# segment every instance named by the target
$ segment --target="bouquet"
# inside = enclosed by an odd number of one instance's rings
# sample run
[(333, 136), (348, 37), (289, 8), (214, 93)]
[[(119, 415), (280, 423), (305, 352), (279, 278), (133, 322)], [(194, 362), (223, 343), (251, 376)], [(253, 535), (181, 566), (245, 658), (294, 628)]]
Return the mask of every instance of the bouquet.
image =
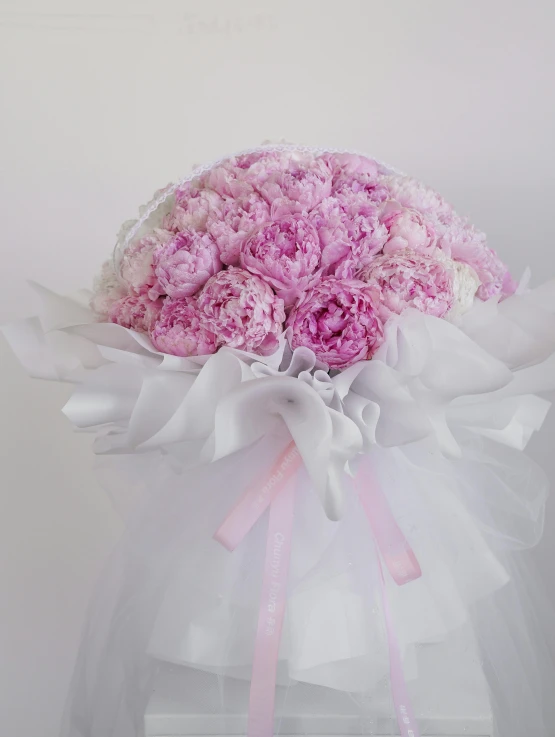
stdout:
[[(422, 674), (422, 648), (462, 642), (487, 693), (496, 737), (551, 736), (555, 652), (550, 627), (540, 624), (551, 612), (523, 551), (540, 540), (547, 486), (543, 473), (522, 452), (533, 432), (540, 429), (550, 404), (538, 395), (555, 387), (555, 280), (531, 289), (528, 273), (517, 283), (484, 236), (432, 189), (363, 154), (280, 145), (266, 146), (222, 159), (157, 192), (136, 221), (124, 223), (112, 258), (105, 263), (92, 291), (65, 298), (37, 285), (44, 314), (3, 328), (25, 368), (34, 376), (72, 382), (76, 389), (63, 411), (77, 428), (93, 432), (99, 477), (127, 518), (127, 529), (98, 586), (85, 630), (64, 722), (67, 737), (134, 737), (145, 734), (145, 712), (162, 669), (196, 674), (193, 697), (209, 702), (220, 733), (245, 733), (252, 737), (309, 733), (306, 719), (315, 700), (333, 700), (352, 734), (425, 734), (425, 702), (441, 712), (440, 677)], [(294, 717), (286, 717), (285, 701), (303, 693)], [(347, 728), (330, 715), (326, 728), (335, 734)], [(248, 703), (236, 705), (241, 684), (248, 684)], [(456, 673), (461, 660), (453, 658), (448, 668)], [(461, 693), (476, 683), (453, 687)]]

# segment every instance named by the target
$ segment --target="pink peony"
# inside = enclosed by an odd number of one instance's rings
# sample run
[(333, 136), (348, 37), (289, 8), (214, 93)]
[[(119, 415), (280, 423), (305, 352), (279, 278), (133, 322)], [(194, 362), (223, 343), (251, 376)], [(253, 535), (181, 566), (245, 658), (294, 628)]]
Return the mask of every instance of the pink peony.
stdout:
[(325, 161), (328, 166), (331, 170), (335, 181), (342, 176), (364, 175), (372, 179), (377, 182), (379, 174), (379, 167), (376, 161), (360, 155), (347, 153), (333, 153), (323, 155), (319, 158)]
[(207, 282), (198, 298), (198, 304), (203, 324), (215, 334), (218, 347), (224, 345), (234, 348), (265, 355), (273, 354), (278, 346), (278, 336), (282, 333), (285, 316), (283, 300), (276, 296), (269, 285), (257, 276), (235, 267), (231, 267), (227, 270), (219, 272)]
[(246, 197), (237, 199), (224, 198), (222, 207), (212, 213), (208, 218), (206, 226), (208, 231), (214, 239), (219, 249), (221, 261), (227, 265), (238, 265), (241, 247), (248, 236), (256, 227), (270, 220), (270, 209), (265, 200), (257, 192), (253, 192)]
[(290, 314), (287, 323), (290, 333), (290, 343), (292, 348), (303, 346), (310, 348), (320, 360), (327, 364), (331, 369), (343, 369), (361, 360), (370, 359), (383, 340), (383, 325), (378, 313), (378, 298), (375, 290), (358, 280), (341, 280), (328, 276), (315, 286), (311, 291), (307, 292)]
[(242, 154), (233, 157), (229, 160), (238, 168), (248, 172), (247, 178), (250, 182), (260, 174), (270, 171), (274, 171), (287, 168), (292, 157), (299, 158), (299, 153), (292, 151), (282, 151), (261, 149), (250, 153)]
[[(276, 177), (290, 168), (293, 160), (300, 161), (300, 156), (296, 152), (284, 151), (262, 151), (242, 155), (229, 160), (228, 165), (233, 166), (236, 176), (261, 196), (261, 191), (264, 186), (272, 177)], [(304, 157), (304, 160), (312, 161), (315, 157)], [(264, 198), (267, 205), (271, 204)]]
[(362, 156), (347, 154), (332, 154), (323, 156), (332, 171), (332, 195), (337, 196), (342, 196), (364, 195), (371, 203), (380, 203), (389, 198), (389, 191), (383, 184), (383, 177), (380, 173), (377, 162)]
[(477, 274), (480, 284), (476, 294), (479, 299), (486, 301), (493, 297), (499, 296), (503, 298), (513, 295), (518, 285), (511, 275), (508, 268), (501, 260), (495, 251), (486, 246), (485, 248), (470, 255), (466, 250), (461, 256), (456, 248), (453, 253), (453, 258), (470, 266)]
[(389, 189), (390, 197), (405, 207), (414, 209), (425, 215), (430, 219), (446, 224), (450, 222), (454, 215), (452, 207), (434, 190), (415, 179), (402, 175), (390, 175), (383, 178), (382, 183)]
[(388, 189), (383, 182), (383, 178), (379, 177), (376, 181), (372, 176), (365, 174), (356, 174), (352, 175), (344, 175), (335, 180), (332, 190), (333, 196), (339, 197), (343, 196), (364, 195), (368, 201), (374, 204), (378, 204), (390, 199), (391, 195)]
[(383, 207), (381, 215), (381, 222), (386, 226), (389, 236), (384, 248), (384, 253), (391, 253), (408, 248), (423, 253), (432, 254), (435, 249), (437, 240), (436, 233), (431, 222), (424, 217), (420, 212), (414, 209), (404, 207), (394, 201), (388, 201)]
[(326, 275), (334, 275), (341, 278), (353, 278), (355, 273), (365, 264), (370, 262), (376, 253), (380, 252), (387, 239), (387, 230), (380, 220), (378, 207), (368, 199), (365, 194), (345, 194), (327, 198), (309, 214), (309, 219), (318, 232), (322, 248), (322, 267)]
[(347, 153), (343, 154), (327, 154), (321, 157), (328, 165), (332, 172), (332, 191), (333, 195), (342, 194), (348, 195), (364, 193), (372, 202), (380, 202), (388, 198), (388, 192), (381, 184), (382, 179), (377, 162), (366, 157)]
[(156, 282), (153, 263), (154, 252), (163, 244), (168, 242), (173, 236), (171, 232), (164, 229), (155, 229), (154, 231), (131, 243), (123, 255), (120, 269), (122, 277), (133, 293), (138, 294), (146, 293)]
[(235, 160), (237, 167), (244, 170), (243, 178), (248, 182), (257, 190), (267, 181), (269, 177), (279, 172), (287, 170), (291, 165), (294, 160), (298, 165), (302, 161), (306, 163), (314, 161), (314, 156), (291, 151), (263, 151), (238, 156)]
[[(290, 158), (286, 167), (267, 171), (259, 170), (255, 179), (255, 184), (258, 190), (271, 206), (272, 217), (279, 217), (285, 214), (293, 212), (305, 213), (309, 212), (325, 198), (331, 194), (332, 178), (331, 170), (323, 160), (307, 156), (300, 159), (294, 157)], [(259, 167), (259, 163), (254, 166)]]
[(187, 183), (175, 192), (175, 203), (170, 213), (164, 220), (163, 227), (174, 232), (192, 229), (202, 231), (206, 230), (206, 224), (208, 217), (220, 208), (223, 204), (221, 196), (216, 192), (210, 189), (198, 189), (197, 184)]
[(181, 299), (173, 299), (168, 297), (164, 301), (163, 306), (155, 323), (151, 328), (150, 335), (152, 342), (156, 348), (162, 352), (183, 357), (213, 354), (216, 350), (216, 338), (201, 321), (196, 299), (192, 297)]
[(159, 315), (162, 307), (163, 299), (150, 300), (145, 294), (141, 295), (129, 295), (118, 300), (112, 304), (109, 315), (109, 322), (115, 323), (129, 329), (139, 332), (148, 333), (151, 329)]
[(315, 283), (319, 276), (321, 253), (319, 237), (315, 229), (306, 219), (299, 215), (288, 215), (276, 221), (264, 224), (254, 231), (243, 243), (240, 255), (240, 263), (243, 268), (266, 279), (284, 300), (286, 306), (291, 305), (304, 291)]
[(157, 281), (149, 293), (152, 298), (163, 293), (173, 298), (181, 298), (194, 295), (205, 283), (211, 276), (220, 270), (222, 266), (217, 245), (209, 234), (188, 230), (177, 234), (169, 241), (158, 248), (154, 254), (154, 269)]
[(439, 235), (438, 242), (438, 246), (445, 255), (455, 258), (454, 253), (456, 251), (461, 257), (466, 253), (470, 259), (473, 253), (478, 252), (486, 248), (486, 235), (472, 226), (465, 220), (457, 215), (454, 215), (450, 223), (446, 225), (440, 225), (438, 228)]
[(474, 270), (480, 282), (480, 286), (477, 292), (477, 297), (483, 301), (498, 295), (504, 297), (513, 294), (517, 286), (510, 274), (507, 266), (502, 262), (494, 251), (486, 246), (486, 235), (467, 223), (461, 217), (454, 217), (452, 221), (444, 230), (439, 241), (440, 248), (454, 260), (468, 265)]
[(210, 171), (207, 177), (207, 186), (217, 192), (220, 196), (225, 197), (241, 198), (248, 197), (254, 190), (253, 186), (245, 178), (244, 173), (244, 169), (237, 165), (237, 161), (233, 158), (224, 162)]
[(454, 275), (447, 265), (435, 258), (407, 249), (406, 250), (380, 256), (359, 272), (358, 278), (367, 283), (378, 287), (382, 306), (381, 314), (384, 320), (392, 313), (401, 314), (406, 308), (413, 307), (426, 314), (441, 317), (447, 313), (454, 303)]

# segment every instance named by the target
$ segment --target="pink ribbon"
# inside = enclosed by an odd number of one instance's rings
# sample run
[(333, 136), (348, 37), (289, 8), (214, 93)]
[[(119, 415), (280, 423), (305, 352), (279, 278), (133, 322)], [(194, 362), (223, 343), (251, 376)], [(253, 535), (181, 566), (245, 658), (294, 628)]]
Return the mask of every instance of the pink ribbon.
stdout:
[(381, 487), (376, 481), (367, 460), (362, 460), (358, 474), (354, 480), (354, 485), (369, 522), (375, 541), (387, 568), (395, 582), (401, 586), (421, 577), (422, 573), (418, 560), (397, 523)]
[(401, 652), (396, 634), (391, 610), (388, 598), (382, 566), (378, 556), (380, 588), (388, 645), (390, 664), (391, 692), (401, 737), (420, 737), (419, 731), (409, 695), (406, 680), (404, 675)]
[[(247, 737), (272, 737), (274, 733), (275, 694), (281, 635), (285, 616), (287, 596), (287, 583), (292, 541), (296, 475), (303, 461), (293, 441), (280, 455), (263, 483), (252, 484), (231, 510), (213, 537), (229, 550), (233, 551), (269, 506), (270, 512), (262, 589), (251, 681)], [(403, 672), (402, 659), (387, 594), (380, 554), (397, 585), (403, 585), (420, 577), (422, 573), (415, 555), (394, 518), (386, 498), (370, 471), (366, 462), (355, 479), (355, 487), (369, 522), (378, 552), (379, 580), (389, 651), (392, 694), (401, 737), (420, 737)]]
[(231, 510), (222, 524), (215, 533), (214, 538), (230, 551), (233, 551), (251, 529), (266, 509), (277, 497), (291, 476), (296, 473), (302, 464), (302, 459), (295, 444), (292, 441), (280, 455), (263, 483), (257, 482), (249, 487), (238, 502)]
[(263, 581), (251, 681), (247, 737), (271, 737), (274, 733), (274, 710), (277, 670), (282, 630), (285, 616), (287, 595), (287, 583), (291, 549), (294, 512), (296, 477), (292, 470), (286, 481), (281, 487), (281, 493), (271, 502)]
[(373, 534), (378, 558), (380, 590), (388, 643), (392, 697), (401, 737), (419, 737), (420, 734), (412, 707), (403, 670), (402, 658), (392, 616), (380, 554), (394, 581), (399, 585), (404, 585), (421, 577), (422, 571), (415, 555), (397, 523), (381, 487), (377, 482), (371, 470), (370, 461), (363, 459), (354, 481), (354, 485), (366, 515)]

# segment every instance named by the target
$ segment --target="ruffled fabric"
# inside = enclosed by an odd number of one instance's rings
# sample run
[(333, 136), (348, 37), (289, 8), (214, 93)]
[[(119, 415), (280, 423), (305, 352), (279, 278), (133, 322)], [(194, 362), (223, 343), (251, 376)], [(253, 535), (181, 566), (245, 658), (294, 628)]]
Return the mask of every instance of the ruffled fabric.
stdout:
[[(550, 404), (536, 395), (555, 386), (553, 367), (555, 344), (555, 280), (533, 290), (518, 293), (498, 304), (497, 300), (475, 304), (458, 325), (409, 309), (388, 324), (384, 341), (371, 361), (360, 361), (329, 380), (339, 402), (328, 406), (313, 385), (288, 374), (289, 364), (284, 361), (285, 340), (283, 336), (276, 351), (267, 357), (225, 347), (213, 355), (184, 358), (159, 353), (147, 336), (119, 325), (96, 323), (92, 312), (82, 305), (39, 287), (45, 310), (40, 325), (34, 317), (6, 331), (13, 347), (32, 376), (55, 377), (76, 383), (75, 392), (63, 410), (77, 427), (98, 431), (95, 448), (100, 453), (143, 452), (175, 443), (190, 445), (191, 452), (187, 462), (196, 463), (199, 450), (205, 464), (249, 446), (284, 424), (296, 443), (328, 515), (336, 517), (345, 495), (341, 482), (358, 453), (375, 445), (392, 448), (428, 438), (446, 456), (461, 456), (454, 432), (459, 428), (523, 450), (533, 431), (540, 428)], [(49, 345), (51, 331), (61, 332), (67, 349), (64, 353), (53, 352)], [(282, 370), (255, 382), (260, 365)], [(70, 373), (63, 369), (68, 363), (76, 368)]]
[[(550, 403), (538, 396), (555, 385), (555, 281), (532, 290), (523, 287), (507, 300), (476, 303), (456, 324), (410, 309), (391, 321), (373, 358), (331, 375), (308, 347), (290, 350), (283, 334), (275, 352), (265, 357), (227, 347), (212, 355), (181, 357), (159, 353), (146, 335), (120, 325), (97, 322), (86, 301), (61, 297), (39, 286), (44, 314), (4, 328), (4, 333), (26, 369), (34, 376), (74, 383), (75, 390), (64, 411), (77, 428), (94, 432), (102, 480), (116, 501), (135, 496), (124, 541), (115, 552), (99, 588), (81, 650), (65, 720), (64, 737), (135, 737), (142, 732), (145, 711), (161, 661), (195, 669), (217, 679), (211, 709), (220, 716), (219, 727), (232, 729), (229, 703), (241, 680), (250, 678), (265, 535), (264, 524), (258, 524), (232, 555), (212, 539), (215, 530), (249, 483), (264, 476), (280, 449), (293, 437), (306, 468), (299, 478), (286, 627), (280, 654), (278, 681), (285, 694), (312, 687), (311, 698), (333, 699), (345, 715), (366, 725), (371, 712), (376, 735), (391, 711), (387, 698), (389, 657), (385, 636), (379, 560), (351, 483), (366, 459), (422, 569), (422, 577), (403, 588), (387, 582), (387, 592), (417, 712), (421, 716), (443, 707), (433, 700), (441, 675), (429, 673), (421, 647), (447, 648), (455, 695), (473, 693), (460, 663), (468, 661), (473, 669), (472, 683), (489, 690), (497, 736), (521, 737), (527, 723), (542, 737), (550, 737), (550, 701), (541, 695), (555, 672), (555, 655), (545, 627), (534, 628), (535, 618), (546, 611), (537, 591), (531, 599), (529, 569), (521, 570), (519, 551), (536, 543), (541, 534), (548, 483), (540, 470), (520, 452), (545, 418)], [(518, 689), (518, 708), (511, 706)]]

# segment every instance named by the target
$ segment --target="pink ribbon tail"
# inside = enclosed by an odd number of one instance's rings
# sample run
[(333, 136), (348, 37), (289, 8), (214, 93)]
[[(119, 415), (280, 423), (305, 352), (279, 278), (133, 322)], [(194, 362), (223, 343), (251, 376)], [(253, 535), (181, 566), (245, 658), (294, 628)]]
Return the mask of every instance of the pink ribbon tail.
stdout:
[(266, 509), (279, 494), (293, 474), (301, 467), (302, 460), (296, 445), (292, 441), (277, 459), (265, 481), (252, 484), (237, 503), (231, 510), (224, 521), (215, 533), (213, 537), (231, 552), (235, 549), (251, 529)]
[(386, 496), (366, 463), (361, 462), (361, 469), (354, 480), (355, 487), (369, 522), (374, 538), (388, 570), (395, 582), (399, 585), (404, 585), (421, 577), (422, 573), (418, 560), (400, 528), (389, 506)]
[(402, 658), (387, 594), (386, 585), (380, 554), (395, 582), (399, 585), (404, 585), (421, 577), (423, 572), (413, 551), (397, 523), (384, 493), (371, 471), (368, 463), (363, 461), (360, 470), (354, 481), (355, 486), (372, 531), (375, 543), (379, 570), (380, 592), (385, 623), (389, 654), (392, 697), (401, 737), (420, 737), (420, 733), (411, 703), (403, 670)]
[(253, 662), (250, 694), (247, 737), (273, 737), (274, 729), (275, 692), (281, 637), (287, 602), (287, 583), (291, 551), (295, 498), (296, 474), (291, 472), (280, 490), (279, 495), (271, 502), (261, 599)]
[(401, 737), (420, 737), (420, 733), (412, 706), (403, 669), (402, 658), (387, 594), (385, 580), (381, 563), (378, 557), (380, 585), (381, 594), (388, 645), (390, 665), (391, 688), (393, 701)]

